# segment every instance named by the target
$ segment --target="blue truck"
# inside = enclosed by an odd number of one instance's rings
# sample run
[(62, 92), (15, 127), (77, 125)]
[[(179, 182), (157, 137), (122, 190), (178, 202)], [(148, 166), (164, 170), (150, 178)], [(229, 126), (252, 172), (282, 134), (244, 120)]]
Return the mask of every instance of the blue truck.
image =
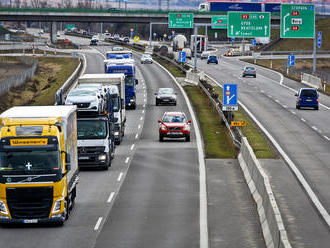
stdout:
[(109, 59), (131, 59), (132, 57), (132, 52), (128, 50), (124, 50), (122, 51), (110, 51), (106, 52), (106, 58)]
[(123, 73), (125, 76), (125, 100), (126, 108), (136, 109), (136, 85), (138, 84), (138, 80), (136, 78), (136, 68), (134, 62), (134, 60), (130, 59), (122, 59), (120, 60), (115, 59), (111, 60), (105, 60), (105, 73)]

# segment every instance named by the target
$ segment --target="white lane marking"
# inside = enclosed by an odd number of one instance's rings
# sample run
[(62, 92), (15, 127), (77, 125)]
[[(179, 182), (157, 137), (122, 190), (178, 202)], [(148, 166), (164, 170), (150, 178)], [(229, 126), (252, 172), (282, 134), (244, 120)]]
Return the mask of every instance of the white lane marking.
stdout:
[(142, 114), (146, 113), (145, 112), (145, 110), (142, 110)]
[(292, 109), (290, 112), (295, 115), (296, 115), (296, 111), (295, 113)]
[(314, 126), (312, 126), (312, 129), (316, 131), (318, 131), (318, 128)]
[(270, 95), (266, 95), (270, 98), (272, 98), (272, 96)]
[(143, 117), (141, 115), (140, 120), (143, 120)]
[(280, 101), (276, 99), (275, 102), (280, 103)]
[(145, 97), (144, 101), (146, 102), (147, 100)]
[(107, 203), (110, 203), (113, 199), (115, 195), (115, 192), (111, 192), (107, 200)]
[(204, 155), (202, 145), (202, 141), (200, 131), (198, 126), (196, 117), (189, 99), (186, 93), (182, 87), (177, 81), (173, 75), (165, 68), (157, 62), (155, 60), (155, 64), (156, 64), (168, 73), (168, 74), (179, 88), (184, 97), (191, 115), (193, 123), (197, 123), (194, 125), (194, 129), (198, 151), (199, 171), (199, 202), (200, 232), (200, 243), (199, 248), (208, 248), (209, 246), (208, 226), (207, 211), (207, 201), (206, 178), (206, 171), (205, 166)]
[[(271, 141), (279, 152), (290, 167), (302, 186), (303, 186), (309, 197), (318, 211), (329, 227), (330, 227), (330, 216), (329, 214), (321, 202), (302, 174), (291, 159), (285, 152), (281, 146), (279, 145), (275, 139), (268, 131), (257, 119), (241, 101), (237, 101), (240, 105), (245, 111), (254, 121)], [(211, 77), (209, 75), (209, 79), (210, 78), (215, 82), (222, 88), (222, 85), (215, 80)]]
[(325, 137), (329, 142), (330, 140), (330, 138), (324, 135), (324, 139)]
[(129, 149), (132, 150), (133, 150), (135, 145), (136, 144), (132, 144), (131, 148)]
[(129, 161), (129, 157), (126, 157), (125, 163), (127, 164)]
[(287, 108), (287, 106), (285, 105), (282, 106), (285, 108)]
[(147, 107), (145, 106), (147, 105), (143, 104), (143, 108)]
[(119, 182), (120, 182), (123, 176), (123, 173), (121, 172), (118, 177), (117, 180)]
[(261, 93), (265, 93), (265, 91), (263, 90), (261, 90)]
[(97, 221), (95, 226), (94, 227), (94, 231), (98, 230), (100, 226), (103, 219), (103, 217), (99, 217)]
[(141, 127), (141, 125), (138, 125), (138, 129), (142, 128)]
[(139, 138), (138, 137), (138, 132), (135, 136), (135, 139)]
[(306, 122), (306, 120), (302, 118), (301, 119), (302, 122)]
[(146, 97), (146, 94), (144, 94), (144, 97)]

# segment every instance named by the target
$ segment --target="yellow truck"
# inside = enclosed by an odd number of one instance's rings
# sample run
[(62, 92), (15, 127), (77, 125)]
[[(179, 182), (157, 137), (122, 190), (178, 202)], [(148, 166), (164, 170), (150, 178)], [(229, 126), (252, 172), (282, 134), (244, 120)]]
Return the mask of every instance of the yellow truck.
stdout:
[(77, 134), (76, 105), (72, 106), (31, 106), (13, 107), (4, 112), (0, 116), (0, 223), (54, 223), (63, 224), (68, 217), (74, 203), (76, 195), (76, 188), (78, 181)]

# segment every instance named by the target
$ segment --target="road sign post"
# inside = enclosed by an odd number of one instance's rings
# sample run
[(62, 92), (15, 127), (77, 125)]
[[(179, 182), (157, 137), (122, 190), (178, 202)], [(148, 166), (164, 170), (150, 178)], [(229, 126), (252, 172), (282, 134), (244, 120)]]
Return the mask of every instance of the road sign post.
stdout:
[(184, 51), (180, 51), (179, 54), (179, 63), (183, 63), (186, 62), (186, 52)]
[(225, 29), (227, 28), (228, 18), (226, 15), (222, 15), (218, 16), (212, 16), (211, 25), (212, 23), (211, 28), (214, 29)]
[(227, 36), (230, 37), (246, 38), (265, 37), (270, 37), (270, 12), (228, 12), (228, 21)]
[(193, 28), (194, 22), (194, 15), (191, 13), (169, 13), (168, 19), (169, 23), (169, 28)]
[(222, 110), (225, 111), (237, 111), (238, 109), (238, 105), (237, 88), (237, 84), (224, 84), (223, 91), (223, 101)]
[(313, 4), (281, 4), (281, 21), (280, 38), (313, 38), (314, 40), (315, 34), (315, 8)]

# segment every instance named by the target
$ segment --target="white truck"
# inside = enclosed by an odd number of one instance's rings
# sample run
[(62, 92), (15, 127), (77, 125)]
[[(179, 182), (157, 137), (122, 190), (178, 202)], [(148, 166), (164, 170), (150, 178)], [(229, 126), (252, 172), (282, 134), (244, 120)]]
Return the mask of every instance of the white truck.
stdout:
[[(78, 86), (82, 84), (93, 84), (97, 83), (102, 85), (103, 90), (107, 90), (109, 92), (114, 104), (114, 123), (115, 121), (114, 132), (115, 140), (116, 144), (120, 144), (124, 135), (125, 129), (126, 120), (125, 97), (125, 75), (121, 73), (115, 74), (85, 74), (78, 79)], [(116, 86), (117, 90), (114, 88)]]
[(175, 36), (173, 40), (173, 51), (181, 50), (187, 46), (187, 39), (184, 35), (180, 34), (179, 34)]

